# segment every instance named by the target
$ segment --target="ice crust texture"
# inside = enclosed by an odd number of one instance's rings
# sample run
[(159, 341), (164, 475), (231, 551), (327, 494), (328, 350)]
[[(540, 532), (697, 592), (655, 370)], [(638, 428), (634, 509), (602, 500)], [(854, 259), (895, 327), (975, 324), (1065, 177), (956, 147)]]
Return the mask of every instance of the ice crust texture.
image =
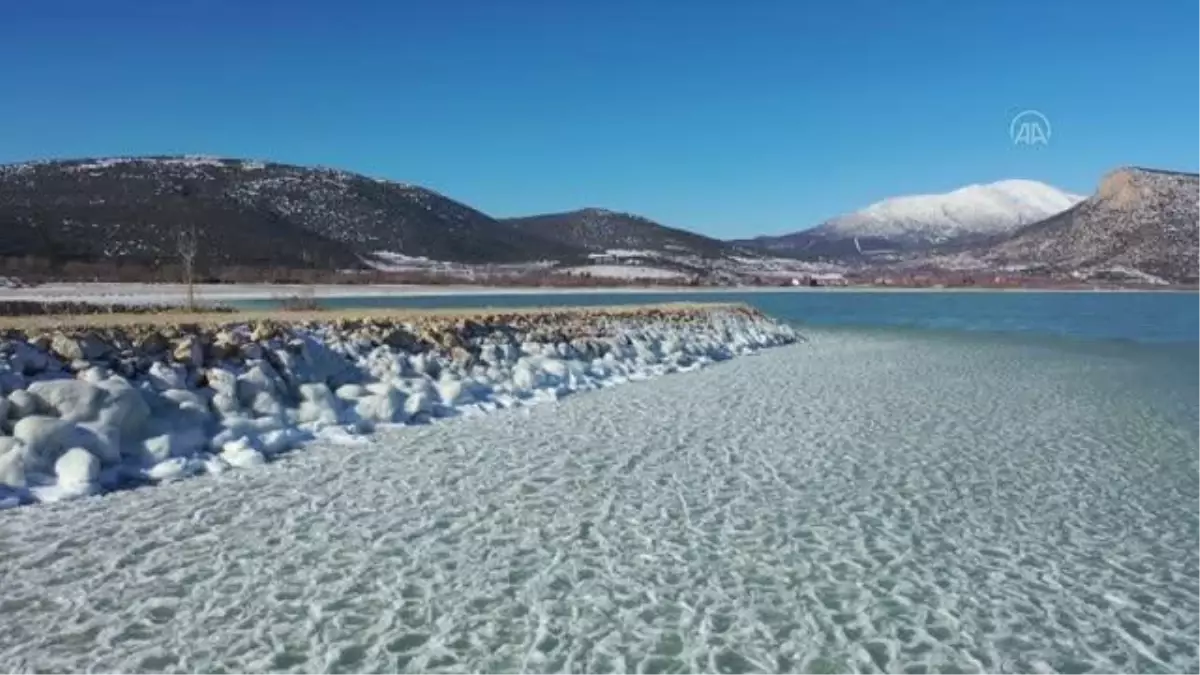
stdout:
[(906, 334), (805, 332), (810, 341), (700, 370), (569, 398), (556, 403), (315, 445), (266, 466), (157, 488), (14, 510), (0, 518), (0, 669), (57, 671), (564, 672), (789, 672), (1194, 672), (1199, 668), (1196, 397), (1162, 396), (1171, 368), (1112, 352), (1080, 352), (982, 336), (947, 340)]

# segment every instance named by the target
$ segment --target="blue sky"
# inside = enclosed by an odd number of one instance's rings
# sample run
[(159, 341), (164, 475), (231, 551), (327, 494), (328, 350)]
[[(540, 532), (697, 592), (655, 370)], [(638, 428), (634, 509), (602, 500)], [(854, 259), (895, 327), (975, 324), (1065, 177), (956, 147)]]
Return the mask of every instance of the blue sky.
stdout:
[[(441, 1), (177, 0), (42, 0), (6, 3), (0, 27), (0, 163), (51, 157), (194, 153), (327, 165), (425, 185), (499, 217), (598, 206), (640, 213), (668, 224), (726, 237), (798, 230), (887, 196), (948, 190), (968, 183), (1028, 177), (1087, 194), (1104, 172), (1124, 163), (1196, 171), (1198, 151), (1197, 2), (1162, 0), (1140, 8), (1109, 0), (976, 0), (767, 0)], [(1009, 118), (1024, 109), (1040, 110), (1053, 125), (1047, 146), (1016, 146), (1009, 137)]]

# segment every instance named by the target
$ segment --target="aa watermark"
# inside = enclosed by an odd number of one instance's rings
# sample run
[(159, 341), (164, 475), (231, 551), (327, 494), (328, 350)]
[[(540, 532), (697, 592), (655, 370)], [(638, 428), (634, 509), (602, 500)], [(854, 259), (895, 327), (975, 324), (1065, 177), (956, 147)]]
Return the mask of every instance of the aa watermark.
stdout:
[(1027, 109), (1019, 112), (1011, 118), (1009, 129), (1010, 138), (1015, 146), (1043, 146), (1048, 145), (1052, 134), (1052, 128), (1048, 117), (1039, 111), (1032, 109)]

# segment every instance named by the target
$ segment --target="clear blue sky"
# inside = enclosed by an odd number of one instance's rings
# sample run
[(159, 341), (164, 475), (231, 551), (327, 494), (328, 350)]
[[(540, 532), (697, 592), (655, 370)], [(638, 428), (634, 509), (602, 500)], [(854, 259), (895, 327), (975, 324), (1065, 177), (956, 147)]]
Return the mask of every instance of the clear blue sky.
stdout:
[[(1091, 192), (1102, 173), (1123, 163), (1195, 171), (1199, 153), (1197, 6), (1196, 0), (1159, 0), (1141, 5), (1111, 0), (746, 0), (561, 0), (312, 1), (308, 0), (40, 0), (6, 2), (0, 24), (0, 163), (52, 157), (194, 153), (327, 165), (425, 185), (499, 217), (603, 205), (725, 238), (795, 230), (890, 195), (948, 190), (968, 183), (1020, 177), (1045, 181), (1073, 191)], [(1030, 107), (1049, 117), (1053, 134), (1045, 147), (1015, 146), (1008, 137), (1010, 116)]]

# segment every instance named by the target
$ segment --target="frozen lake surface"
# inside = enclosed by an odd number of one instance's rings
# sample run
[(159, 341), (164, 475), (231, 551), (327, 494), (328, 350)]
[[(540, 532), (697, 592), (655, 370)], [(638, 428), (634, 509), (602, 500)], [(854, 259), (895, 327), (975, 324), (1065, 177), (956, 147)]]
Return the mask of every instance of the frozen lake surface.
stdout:
[(0, 670), (213, 671), (939, 671), (1196, 671), (1200, 638), (1196, 349), (928, 332), (817, 329), (809, 342), (687, 373), (568, 398), (556, 404), (395, 431), (345, 445), (318, 446), (263, 467), (156, 488), (9, 511), (0, 520)]

